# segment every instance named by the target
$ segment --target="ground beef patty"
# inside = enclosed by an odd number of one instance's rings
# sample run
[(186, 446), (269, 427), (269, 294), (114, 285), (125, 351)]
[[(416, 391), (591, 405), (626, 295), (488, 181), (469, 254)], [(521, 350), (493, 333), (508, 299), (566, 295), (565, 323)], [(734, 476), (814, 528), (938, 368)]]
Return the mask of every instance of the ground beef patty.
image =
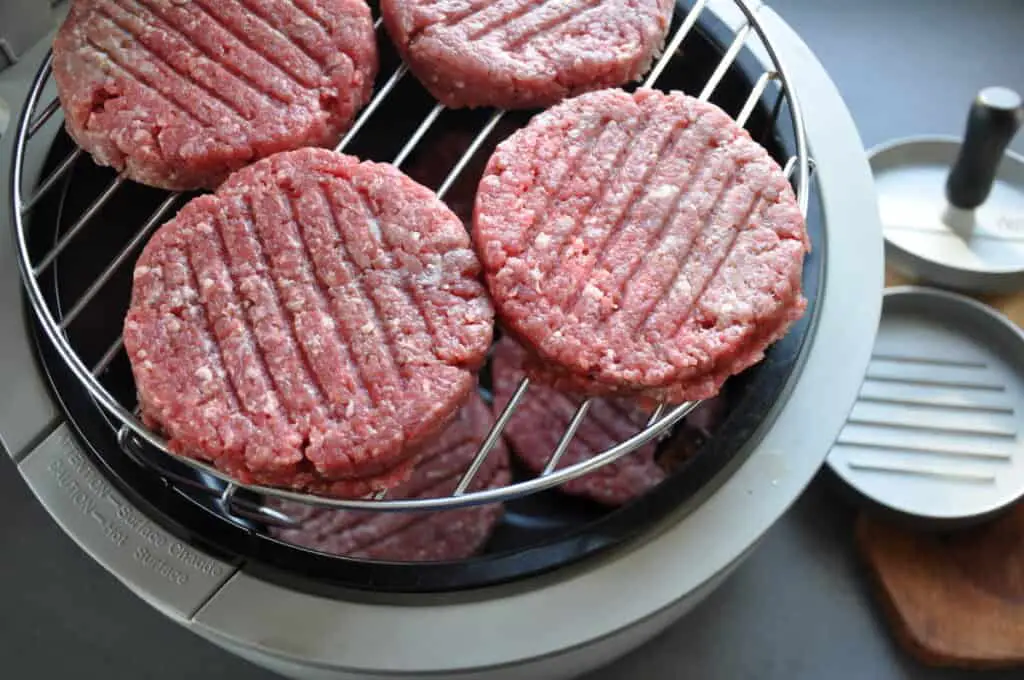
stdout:
[(100, 164), (112, 166), (137, 182), (169, 189), (214, 188), (234, 170), (271, 153), (308, 146), (333, 146), (370, 96), (379, 61), (370, 9), (359, 0), (74, 0), (53, 44), (53, 71), (69, 134)]
[(475, 385), (474, 370), (482, 363), (492, 337), (493, 310), (479, 278), (480, 268), (462, 223), (436, 196), (389, 165), (365, 162), (324, 149), (306, 149), (273, 155), (232, 175), (214, 194), (195, 198), (153, 236), (138, 260), (124, 337), (145, 417), (168, 436), (173, 450), (209, 461), (245, 481), (299, 488), (332, 495), (360, 495), (399, 483), (407, 475), (415, 446), (437, 431), (454, 414)]
[(672, 402), (712, 397), (727, 377), (760, 359), (766, 346), (783, 334), (806, 306), (800, 290), (803, 258), (810, 245), (796, 198), (777, 163), (719, 108), (677, 92), (605, 90), (576, 97), (541, 114), (497, 147), (480, 184), (474, 212), (474, 239), (497, 310), (505, 326), (544, 366), (530, 372), (536, 378), (593, 394), (622, 393)]
[[(279, 539), (327, 553), (369, 559), (396, 561), (431, 561), (461, 559), (476, 554), (488, 538), (503, 512), (501, 503), (440, 512), (414, 512), (392, 513), (329, 510), (292, 502), (273, 501), (271, 505), (300, 520), (302, 526), (292, 529), (271, 528), (270, 533)], [(477, 394), (459, 412), (457, 419), (437, 439), (426, 446), (409, 480), (391, 491), (388, 498), (434, 498), (450, 495), (463, 474), (468, 468), (493, 422), (489, 407)], [(491, 452), (469, 488), (475, 490), (503, 486), (509, 482), (508, 452), (500, 441), (497, 448)]]
[[(503, 432), (516, 455), (532, 472), (541, 473), (582, 401), (542, 384), (532, 384)], [(586, 497), (606, 505), (622, 505), (660, 483), (667, 475), (654, 459), (656, 445), (651, 443), (591, 473), (570, 481), (559, 487), (565, 493)], [(634, 435), (644, 427), (650, 415), (630, 400), (611, 398), (596, 398), (592, 402), (588, 413), (572, 442), (558, 464), (559, 469), (587, 460)], [(528, 355), (516, 342), (504, 337), (494, 348), (491, 365), (495, 412), (499, 413), (505, 407), (525, 373), (524, 366)]]
[(531, 108), (551, 105), (566, 97), (590, 90), (624, 84), (637, 79), (646, 72), (663, 45), (674, 6), (674, 0), (381, 0), (381, 10), (386, 28), (406, 62), (425, 87), (442, 103), (450, 107), (494, 106), (501, 108)]

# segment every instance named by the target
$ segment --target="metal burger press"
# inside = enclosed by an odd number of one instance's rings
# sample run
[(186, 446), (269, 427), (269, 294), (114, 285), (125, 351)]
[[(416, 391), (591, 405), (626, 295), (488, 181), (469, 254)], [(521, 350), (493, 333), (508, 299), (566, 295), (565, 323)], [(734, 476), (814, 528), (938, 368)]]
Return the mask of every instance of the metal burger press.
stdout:
[(982, 89), (970, 107), (964, 139), (919, 137), (888, 143), (869, 152), (885, 239), (887, 264), (901, 273), (939, 288), (904, 286), (886, 290), (878, 338), (860, 395), (827, 461), (835, 473), (878, 506), (907, 518), (931, 520), (944, 524), (983, 520), (1024, 497), (1024, 335), (1016, 324), (994, 309), (952, 290), (978, 294), (1024, 290), (1024, 158), (1006, 149), (1024, 118), (1020, 95), (1004, 87)]

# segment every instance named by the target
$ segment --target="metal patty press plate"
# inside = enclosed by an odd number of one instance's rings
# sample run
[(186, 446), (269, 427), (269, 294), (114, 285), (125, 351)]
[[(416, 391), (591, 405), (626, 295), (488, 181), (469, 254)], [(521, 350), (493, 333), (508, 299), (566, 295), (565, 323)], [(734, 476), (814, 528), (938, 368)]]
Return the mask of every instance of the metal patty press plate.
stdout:
[(827, 461), (831, 468), (864, 496), (887, 509), (918, 518), (959, 521), (987, 517), (1024, 496), (1024, 335), (1016, 325), (993, 309), (964, 296), (926, 288), (904, 287), (887, 290), (873, 356), (859, 397)]

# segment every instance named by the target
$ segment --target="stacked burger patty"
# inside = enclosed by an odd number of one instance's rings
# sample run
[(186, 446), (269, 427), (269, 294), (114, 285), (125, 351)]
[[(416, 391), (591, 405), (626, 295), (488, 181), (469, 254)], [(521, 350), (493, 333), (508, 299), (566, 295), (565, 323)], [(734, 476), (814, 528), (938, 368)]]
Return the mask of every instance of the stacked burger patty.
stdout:
[[(667, 34), (674, 3), (663, 0), (463, 0), (382, 2), (383, 24), (419, 82), (447, 107), (547, 108), (497, 146), (477, 182), (454, 185), (457, 214), (425, 186), (395, 167), (331, 151), (371, 95), (379, 51), (370, 10), (362, 0), (75, 0), (54, 44), (54, 72), (70, 135), (96, 160), (141, 183), (169, 189), (207, 189), (155, 232), (138, 259), (123, 333), (144, 419), (178, 454), (208, 462), (240, 482), (340, 498), (425, 498), (450, 495), (520, 380), (528, 375), (534, 383), (504, 432), (523, 469), (541, 473), (582, 398), (592, 398), (590, 412), (558, 467), (590, 459), (644, 427), (655, 404), (714, 398), (728, 378), (754, 364), (804, 311), (800, 272), (809, 241), (794, 195), (777, 163), (722, 111), (683, 93), (619, 89), (644, 75)], [(501, 516), (500, 504), (427, 514), (326, 511), (292, 503), (280, 505), (302, 523), (275, 536), (320, 551), (369, 559), (412, 561), (464, 558), (480, 550)], [(612, 507), (635, 499), (671, 474), (651, 444), (560, 488)], [(511, 474), (504, 442), (498, 442), (470, 489), (505, 486)], [(505, 336), (491, 352), (494, 404), (482, 402), (476, 380), (492, 349), (497, 325)], [(417, 178), (443, 179), (448, 169), (425, 165), (410, 171)]]
[(613, 89), (586, 94), (549, 109), (502, 143), (491, 157), (476, 198), (473, 236), (498, 313), (506, 328), (535, 355), (530, 372), (539, 381), (590, 394), (615, 394), (671, 403), (714, 397), (726, 378), (759, 361), (766, 346), (780, 337), (807, 306), (800, 289), (803, 256), (810, 245), (795, 197), (778, 164), (719, 108), (684, 95), (642, 89), (633, 94)]
[(359, 496), (393, 487), (410, 475), (418, 447), (442, 429), (475, 388), (474, 371), (481, 366), (492, 337), (493, 310), (479, 278), (479, 266), (462, 223), (430, 192), (389, 165), (366, 162), (319, 148), (275, 154), (237, 172), (214, 193), (193, 200), (152, 237), (136, 264), (132, 303), (125, 324), (125, 340), (145, 416), (168, 435), (172, 449), (188, 455), (201, 454), (242, 481), (341, 496)]
[[(501, 504), (491, 504), (430, 513), (389, 513), (322, 509), (299, 503), (282, 501), (275, 503), (276, 507), (301, 522), (298, 528), (271, 530), (272, 535), (282, 540), (323, 552), (361, 558), (394, 561), (430, 561), (464, 559), (471, 556), (483, 546), (502, 514)], [(494, 421), (489, 407), (478, 394), (473, 394), (446, 430), (421, 451), (419, 461), (410, 478), (390, 491), (389, 499), (436, 498), (451, 494), (468, 469)], [(508, 452), (500, 441), (496, 450), (491, 452), (474, 478), (468, 490), (473, 491), (503, 486), (509, 482)]]

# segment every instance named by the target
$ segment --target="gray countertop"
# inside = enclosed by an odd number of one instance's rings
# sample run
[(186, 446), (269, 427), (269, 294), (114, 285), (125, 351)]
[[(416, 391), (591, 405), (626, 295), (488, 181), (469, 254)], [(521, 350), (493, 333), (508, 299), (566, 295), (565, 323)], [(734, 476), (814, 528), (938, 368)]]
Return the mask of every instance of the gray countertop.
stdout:
[[(853, 509), (839, 499), (831, 480), (822, 476), (774, 529), (753, 556), (699, 608), (652, 643), (592, 676), (591, 680), (638, 678), (828, 680), (909, 678), (917, 680), (953, 680), (974, 675), (922, 668), (899, 650), (888, 635), (852, 545)], [(168, 680), (182, 677), (268, 680), (273, 676), (232, 657), (165, 620), (83, 555), (34, 502), (5, 456), (0, 456), (0, 508), (5, 519), (0, 525), (0, 594), (6, 614), (0, 618), (0, 676), (14, 680), (76, 677)], [(903, 135), (938, 133), (960, 135), (969, 100), (979, 88), (998, 83), (1024, 91), (1024, 52), (1019, 43), (1024, 29), (1024, 4), (1016, 0), (777, 0), (771, 3), (815, 50), (843, 92), (867, 147)], [(1020, 671), (984, 674), (994, 680), (1020, 676)], [(1023, 134), (1013, 146), (1024, 153)]]

